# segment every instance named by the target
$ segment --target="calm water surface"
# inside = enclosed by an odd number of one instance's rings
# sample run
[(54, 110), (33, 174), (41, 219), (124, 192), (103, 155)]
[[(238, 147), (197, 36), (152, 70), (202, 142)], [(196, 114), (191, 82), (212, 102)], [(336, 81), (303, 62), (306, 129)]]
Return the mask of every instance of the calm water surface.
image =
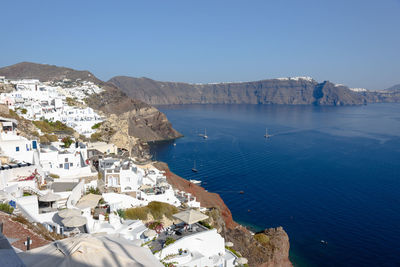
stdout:
[[(162, 143), (152, 146), (152, 153), (156, 159), (167, 162), (172, 170), (179, 175), (188, 179), (200, 179), (207, 190), (219, 193), (231, 210), (235, 220), (256, 230), (268, 227), (283, 226), (289, 235), (291, 246), (291, 260), (298, 266), (400, 266), (400, 104), (375, 104), (355, 107), (270, 106), (254, 105), (177, 105), (160, 107), (176, 129), (186, 136), (173, 142)], [(198, 136), (206, 128), (209, 139), (205, 140)], [(195, 159), (199, 172), (194, 174), (191, 170)], [(265, 127), (273, 136), (269, 139), (264, 139)], [(328, 244), (322, 244), (320, 240), (325, 240)], [(242, 189), (245, 193), (239, 194)]]

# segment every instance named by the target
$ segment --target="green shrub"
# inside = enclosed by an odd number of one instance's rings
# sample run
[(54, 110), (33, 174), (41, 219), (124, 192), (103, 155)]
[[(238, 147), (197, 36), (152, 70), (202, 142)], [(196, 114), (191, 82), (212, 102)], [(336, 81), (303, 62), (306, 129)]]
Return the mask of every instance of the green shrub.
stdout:
[(254, 237), (257, 241), (263, 245), (268, 245), (270, 240), (269, 241), (269, 237), (266, 235), (262, 233), (257, 233), (259, 234), (255, 234)]
[(213, 228), (210, 224), (205, 221), (201, 221), (198, 223), (209, 229), (212, 229)]
[(55, 174), (50, 173), (49, 175), (50, 177), (55, 179), (60, 178), (60, 176)]
[(68, 148), (75, 142), (69, 137), (64, 137), (62, 140), (63, 144), (64, 142), (64, 147), (67, 148)]
[(23, 108), (21, 111), (22, 114), (27, 114), (27, 109)]
[(0, 210), (7, 213), (12, 214), (14, 209), (15, 208), (11, 207), (8, 203), (0, 203)]
[(165, 242), (165, 246), (167, 246), (174, 243), (176, 240), (175, 239), (171, 237), (167, 237)]
[(100, 188), (89, 187), (87, 190), (86, 194), (90, 194), (91, 192), (91, 194), (102, 195), (102, 194), (99, 189)]
[(102, 124), (102, 122), (94, 124), (91, 128), (94, 129), (98, 129)]
[(126, 218), (125, 210), (119, 209), (118, 208), (117, 213), (119, 216), (120, 217), (124, 219)]

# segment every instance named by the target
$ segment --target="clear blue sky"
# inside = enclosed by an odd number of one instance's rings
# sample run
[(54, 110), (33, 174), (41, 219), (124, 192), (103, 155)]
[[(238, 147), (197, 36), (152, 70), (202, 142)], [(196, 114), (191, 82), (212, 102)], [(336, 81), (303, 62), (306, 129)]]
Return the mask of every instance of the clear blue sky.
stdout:
[(400, 0), (312, 0), (308, 1), (272, 0), (256, 1), (250, 0), (232, 1), (207, 0), (114, 1), (91, 1), (87, 0), (71, 1), (15, 1), (1, 2), (0, 67), (23, 61), (37, 62), (90, 70), (101, 79), (106, 80), (116, 75), (144, 76), (159, 80), (196, 82), (243, 81), (292, 76), (311, 76), (320, 81), (325, 80), (346, 84), (351, 87), (385, 88), (400, 82)]

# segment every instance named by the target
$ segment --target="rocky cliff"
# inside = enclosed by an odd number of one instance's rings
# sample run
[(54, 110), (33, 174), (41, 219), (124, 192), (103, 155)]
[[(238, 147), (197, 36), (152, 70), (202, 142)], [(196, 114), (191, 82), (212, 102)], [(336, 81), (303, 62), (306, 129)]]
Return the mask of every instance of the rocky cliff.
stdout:
[[(166, 116), (155, 108), (139, 100), (129, 97), (113, 84), (103, 82), (88, 71), (79, 71), (69, 68), (26, 62), (22, 62), (8, 67), (0, 68), (0, 75), (10, 79), (33, 78), (43, 81), (57, 81), (65, 79), (75, 80), (79, 79), (93, 82), (105, 89), (102, 93), (90, 96), (87, 100), (87, 104), (96, 110), (101, 111), (103, 115), (107, 116), (109, 124), (114, 124), (112, 130), (119, 130), (118, 125), (127, 125), (128, 133), (131, 137), (138, 138), (144, 141), (153, 141), (171, 139), (177, 138), (181, 136), (177, 131), (173, 129), (171, 123), (167, 120)], [(130, 147), (134, 140), (130, 140), (124, 147)], [(109, 138), (113, 137), (108, 133)], [(115, 136), (113, 140), (118, 139)]]
[(108, 80), (128, 95), (152, 105), (173, 104), (191, 104), (195, 103), (206, 104), (271, 104), (312, 105), (359, 105), (365, 103), (364, 97), (350, 90), (344, 86), (334, 84), (327, 81), (320, 83), (308, 78), (298, 78), (274, 79), (250, 82), (232, 83), (202, 84), (194, 84), (170, 82), (162, 82), (156, 81), (146, 78), (135, 78), (123, 76), (118, 76)]
[(266, 236), (267, 241), (262, 243), (257, 240), (252, 233), (242, 226), (233, 221), (231, 212), (222, 199), (218, 194), (208, 192), (202, 187), (194, 184), (176, 175), (169, 170), (167, 164), (159, 162), (155, 164), (157, 168), (166, 172), (168, 182), (176, 189), (191, 193), (200, 202), (202, 207), (206, 207), (212, 210), (208, 212), (210, 224), (218, 230), (218, 231), (226, 240), (234, 243), (233, 249), (249, 260), (249, 266), (268, 267), (290, 267), (292, 265), (289, 259), (289, 251), (290, 245), (288, 236), (282, 227), (265, 229), (261, 234)]
[(360, 92), (360, 96), (361, 94), (365, 98), (368, 103), (399, 103), (400, 101), (400, 85), (397, 85), (397, 87), (393, 86), (395, 87), (389, 89), (376, 91), (372, 91)]

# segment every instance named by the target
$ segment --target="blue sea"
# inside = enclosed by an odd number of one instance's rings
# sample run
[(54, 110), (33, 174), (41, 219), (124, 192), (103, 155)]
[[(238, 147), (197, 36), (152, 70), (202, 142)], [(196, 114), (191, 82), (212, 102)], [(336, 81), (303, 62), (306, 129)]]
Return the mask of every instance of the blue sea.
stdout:
[[(283, 226), (290, 238), (290, 258), (295, 266), (400, 266), (400, 104), (372, 104), (364, 106), (334, 107), (260, 105), (176, 105), (159, 107), (167, 116), (174, 126), (185, 137), (169, 142), (158, 143), (151, 146), (154, 158), (168, 163), (172, 171), (185, 178), (201, 180), (208, 191), (219, 193), (232, 212), (234, 220), (255, 230), (271, 227)], [(209, 137), (206, 141), (198, 135), (206, 130)], [(266, 127), (272, 138), (264, 138)], [(191, 172), (195, 160), (198, 173)]]

